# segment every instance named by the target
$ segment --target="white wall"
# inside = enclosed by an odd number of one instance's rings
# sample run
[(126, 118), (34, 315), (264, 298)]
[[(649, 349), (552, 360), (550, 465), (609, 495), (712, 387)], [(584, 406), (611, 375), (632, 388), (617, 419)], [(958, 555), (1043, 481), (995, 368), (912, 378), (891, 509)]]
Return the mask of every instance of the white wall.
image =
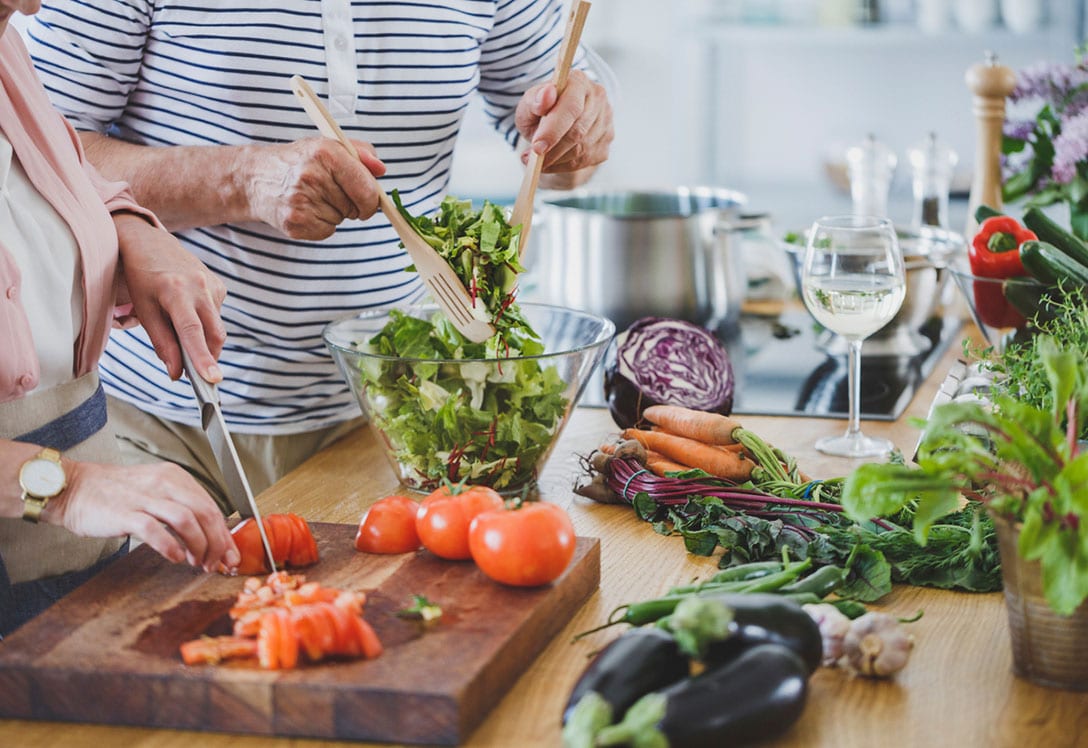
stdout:
[[(963, 177), (969, 181), (975, 141), (971, 99), (963, 74), (990, 49), (1014, 69), (1044, 58), (1071, 62), (1084, 0), (1050, 0), (1051, 21), (1044, 30), (1020, 36), (1000, 27), (977, 35), (954, 30), (936, 35), (923, 34), (908, 22), (913, 12), (902, 0), (881, 3), (901, 21), (872, 28), (830, 28), (806, 25), (736, 23), (747, 11), (775, 8), (800, 16), (818, 0), (679, 0), (594, 0), (583, 37), (612, 65), (622, 89), (615, 103), (616, 135), (610, 159), (594, 179), (593, 186), (619, 188), (708, 183), (743, 189), (761, 189), (773, 184), (828, 184), (821, 164), (829, 152), (838, 153), (871, 131), (902, 155), (896, 189), (909, 189), (904, 152), (933, 129), (960, 153)], [(520, 165), (474, 111), (460, 145), (450, 192), (470, 196), (513, 197), (520, 181)]]

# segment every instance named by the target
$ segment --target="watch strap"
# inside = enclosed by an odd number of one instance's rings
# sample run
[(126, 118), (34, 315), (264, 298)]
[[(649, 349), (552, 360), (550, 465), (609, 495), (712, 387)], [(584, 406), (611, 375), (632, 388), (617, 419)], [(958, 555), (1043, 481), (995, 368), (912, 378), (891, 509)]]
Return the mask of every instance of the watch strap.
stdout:
[(41, 514), (48, 502), (48, 498), (37, 497), (23, 493), (23, 511), (22, 518), (27, 521), (35, 524), (39, 523)]

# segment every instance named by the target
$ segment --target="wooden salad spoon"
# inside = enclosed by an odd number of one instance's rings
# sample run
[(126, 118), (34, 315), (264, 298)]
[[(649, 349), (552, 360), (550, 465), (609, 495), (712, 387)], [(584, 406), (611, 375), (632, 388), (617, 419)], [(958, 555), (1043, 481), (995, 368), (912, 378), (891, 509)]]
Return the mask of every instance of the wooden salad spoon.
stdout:
[[(515, 201), (509, 222), (511, 226), (521, 225), (519, 244), (519, 256), (524, 256), (533, 214), (535, 195), (543, 166), (543, 155), (531, 149), (520, 189)], [(573, 6), (569, 15), (552, 80), (558, 94), (562, 94), (567, 82), (572, 62), (577, 49), (588, 12), (591, 4), (585, 0), (578, 0)]]
[[(421, 237), (404, 217), (384, 190), (379, 189), (379, 207), (398, 235), (422, 280), (439, 306), (462, 335), (474, 343), (482, 343), (496, 333), (495, 329), (489, 321), (480, 317), (466, 288), (448, 263)], [(339, 141), (354, 157), (358, 157), (357, 151), (310, 86), (300, 75), (291, 77), (292, 90), (300, 100), (304, 109), (323, 136)]]

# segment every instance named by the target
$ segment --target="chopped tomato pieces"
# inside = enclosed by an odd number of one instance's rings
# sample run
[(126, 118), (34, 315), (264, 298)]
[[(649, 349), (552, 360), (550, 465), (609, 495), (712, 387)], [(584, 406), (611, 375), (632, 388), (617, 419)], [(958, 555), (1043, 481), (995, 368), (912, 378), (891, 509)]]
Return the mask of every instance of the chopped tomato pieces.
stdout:
[(186, 642), (181, 645), (181, 656), (186, 665), (215, 664), (227, 659), (255, 657), (257, 653), (257, 642), (253, 639), (234, 636), (222, 636), (218, 637), (206, 637)]
[(263, 669), (288, 669), (296, 667), (300, 660), (317, 662), (330, 657), (373, 658), (381, 654), (382, 646), (374, 630), (362, 617), (365, 600), (365, 594), (323, 586), (315, 582), (306, 582), (302, 576), (275, 571), (262, 584), (258, 578), (247, 579), (243, 589), (230, 611), (234, 636), (206, 637), (181, 644), (182, 660), (188, 665), (217, 664), (227, 658), (255, 658)]

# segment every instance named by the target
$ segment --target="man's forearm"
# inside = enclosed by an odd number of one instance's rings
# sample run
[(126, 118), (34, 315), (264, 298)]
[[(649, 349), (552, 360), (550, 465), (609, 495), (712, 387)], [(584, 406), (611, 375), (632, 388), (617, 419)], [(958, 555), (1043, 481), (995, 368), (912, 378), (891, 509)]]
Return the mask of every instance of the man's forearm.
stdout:
[(176, 231), (194, 227), (257, 220), (252, 211), (246, 189), (246, 164), (251, 152), (251, 146), (173, 146), (161, 147), (137, 145), (95, 132), (81, 132), (80, 136), (88, 158), (98, 171), (108, 179), (128, 182), (138, 202), (155, 213), (169, 230)]

